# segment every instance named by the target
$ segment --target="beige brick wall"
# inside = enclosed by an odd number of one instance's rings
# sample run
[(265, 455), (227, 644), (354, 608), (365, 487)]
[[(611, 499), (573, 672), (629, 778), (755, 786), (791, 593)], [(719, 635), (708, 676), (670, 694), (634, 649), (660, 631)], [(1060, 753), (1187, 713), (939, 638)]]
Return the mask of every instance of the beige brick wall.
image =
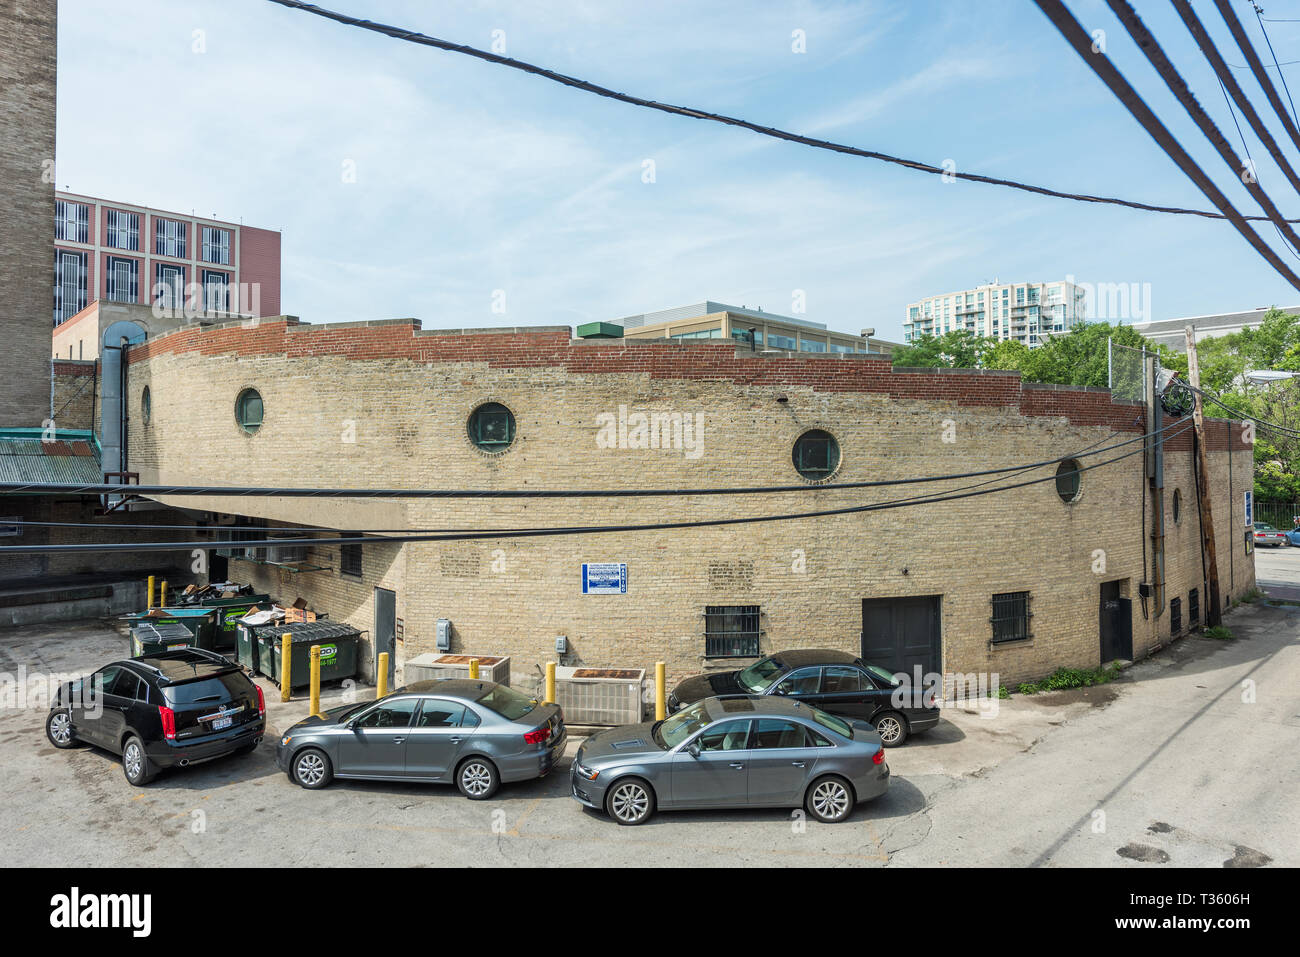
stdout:
[[(1130, 438), (1135, 432), (1112, 433), (1138, 419), (1139, 406), (1114, 407), (1110, 425), (1073, 423), (1064, 415), (1025, 415), (1019, 407), (966, 401), (990, 379), (957, 375), (905, 381), (937, 383), (934, 398), (907, 398), (881, 391), (826, 391), (813, 381), (840, 360), (809, 358), (781, 383), (760, 385), (713, 378), (652, 376), (637, 369), (637, 353), (608, 371), (481, 361), (435, 362), (326, 355), (167, 351), (165, 337), (130, 369), (129, 400), (134, 411), (145, 384), (153, 390), (152, 424), (131, 429), (131, 464), (144, 482), (483, 489), (754, 486), (799, 483), (790, 459), (792, 442), (809, 427), (830, 430), (843, 450), (837, 483), (963, 472), (1041, 460)], [(1168, 638), (1168, 613), (1143, 619), (1136, 583), (1145, 580), (1142, 527), (1145, 501), (1141, 454), (1084, 474), (1080, 500), (1066, 506), (1049, 482), (995, 495), (853, 515), (703, 529), (367, 547), (362, 581), (339, 576), (337, 547), (320, 546), (314, 555), (331, 570), (300, 575), (233, 562), (232, 574), (368, 630), (373, 628), (372, 588), (378, 585), (396, 590), (406, 657), (433, 649), (436, 619), (452, 620), (455, 652), (511, 655), (519, 682), (554, 655), (554, 637), (567, 635), (578, 664), (646, 667), (665, 659), (673, 678), (721, 663), (703, 661), (703, 611), (709, 604), (758, 604), (763, 612), (762, 648), (825, 646), (859, 651), (863, 598), (940, 594), (946, 671), (995, 671), (1007, 682), (1037, 677), (1058, 667), (1097, 665), (1099, 585), (1124, 578), (1134, 599), (1134, 647), (1138, 656)], [(191, 499), (185, 504), (338, 528), (484, 529), (684, 521), (834, 508), (939, 493), (990, 480), (970, 479), (925, 486), (720, 497), (397, 501)], [(677, 451), (599, 448), (597, 415), (629, 410), (704, 414), (704, 449), (697, 459)], [(1188, 437), (1166, 454), (1168, 495), (1183, 488), (1183, 515), (1167, 534), (1169, 594), (1182, 596), (1201, 579)], [(1224, 595), (1239, 595), (1254, 585), (1249, 558), (1239, 553), (1230, 577), (1231, 548), (1242, 549), (1227, 498), (1227, 452), (1211, 454)], [(990, 645), (990, 595), (1021, 589), (1032, 592), (1034, 640), (995, 648)], [(504, 455), (486, 456), (467, 440), (465, 419), (484, 401), (504, 402), (517, 418), (517, 440)], [(578, 567), (594, 561), (628, 562), (628, 595), (581, 596)], [(265, 423), (256, 436), (244, 435), (233, 420), (234, 397), (244, 387), (256, 387), (265, 399)], [(1096, 396), (1033, 393), (1024, 402), (1097, 402)], [(1251, 473), (1251, 453), (1233, 453), (1238, 492)], [(1093, 572), (1098, 549), (1105, 554), (1105, 573)]]
[(0, 352), (0, 426), (40, 427), (49, 410), (49, 359), (52, 318), (52, 234), (54, 217), (55, 93), (56, 0), (0, 0), (0, 209), (3, 213), (4, 236), (0, 246), (0, 327), (4, 334), (4, 348)]

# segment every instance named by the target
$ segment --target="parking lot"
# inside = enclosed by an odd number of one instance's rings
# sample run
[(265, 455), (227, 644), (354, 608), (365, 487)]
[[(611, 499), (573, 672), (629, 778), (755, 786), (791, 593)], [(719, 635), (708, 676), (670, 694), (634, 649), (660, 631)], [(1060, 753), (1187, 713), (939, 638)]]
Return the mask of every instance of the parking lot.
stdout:
[[(1104, 687), (1000, 701), (996, 716), (948, 707), (937, 729), (887, 753), (893, 775), (889, 792), (839, 825), (823, 825), (787, 811), (663, 813), (640, 828), (625, 828), (579, 806), (568, 794), (568, 758), (545, 780), (505, 786), (489, 802), (469, 802), (450, 786), (338, 781), (322, 791), (308, 792), (291, 783), (274, 765), (273, 743), (279, 732), (307, 714), (305, 695), (282, 705), (277, 688), (260, 678), (268, 703), (268, 736), (254, 754), (164, 773), (144, 789), (127, 784), (117, 757), (88, 747), (57, 752), (43, 736), (44, 707), (22, 707), (22, 697), (43, 674), (85, 672), (128, 653), (126, 640), (101, 621), (27, 627), (0, 632), (0, 672), (27, 679), (0, 711), (0, 755), (7, 778), (0, 827), (9, 838), (11, 859), (39, 866), (156, 865), (647, 865), (817, 865), (1093, 863), (1156, 866), (1163, 862), (1218, 866), (1229, 860), (1299, 864), (1293, 802), (1300, 776), (1293, 745), (1300, 722), (1300, 608), (1256, 604), (1232, 613), (1228, 622), (1241, 637), (1228, 643), (1195, 636), (1130, 669), (1121, 680)], [(1300, 548), (1270, 555), (1269, 577), (1300, 585)], [(1247, 705), (1236, 701), (1243, 677), (1258, 684), (1259, 698)], [(1110, 810), (1108, 827), (1099, 832), (1092, 826), (1097, 808)], [(344, 692), (326, 687), (325, 707)]]

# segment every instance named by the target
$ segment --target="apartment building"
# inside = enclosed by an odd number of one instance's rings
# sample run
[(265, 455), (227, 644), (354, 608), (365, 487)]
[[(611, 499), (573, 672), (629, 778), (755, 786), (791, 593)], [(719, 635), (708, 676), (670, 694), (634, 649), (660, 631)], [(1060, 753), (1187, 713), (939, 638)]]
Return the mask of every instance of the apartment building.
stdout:
[(147, 305), (191, 318), (261, 317), (280, 313), (280, 232), (59, 191), (55, 195), (53, 305), (53, 323), (57, 328), (97, 301)]
[(1034, 348), (1051, 335), (1067, 331), (1085, 321), (1087, 304), (1086, 290), (1080, 285), (1066, 281), (1038, 283), (999, 283), (995, 278), (993, 282), (970, 289), (926, 298), (908, 305), (903, 338), (908, 344), (927, 335), (939, 336), (952, 331), (964, 330), (977, 335), (1003, 340), (1015, 340)]
[(825, 325), (743, 306), (739, 307), (711, 301), (615, 319), (611, 324), (623, 328), (623, 338), (648, 339), (732, 339), (762, 349), (809, 353), (870, 354), (890, 354), (899, 344), (874, 337), (874, 328), (855, 334), (830, 331)]

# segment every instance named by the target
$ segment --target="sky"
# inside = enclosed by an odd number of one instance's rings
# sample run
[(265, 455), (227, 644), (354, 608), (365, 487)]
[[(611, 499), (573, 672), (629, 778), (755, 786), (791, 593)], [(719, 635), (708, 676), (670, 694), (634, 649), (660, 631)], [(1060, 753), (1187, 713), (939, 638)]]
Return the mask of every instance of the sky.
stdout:
[[(840, 330), (900, 340), (908, 302), (993, 280), (1137, 284), (1127, 320), (1161, 319), (1300, 303), (1300, 295), (1228, 223), (1072, 202), (940, 177), (775, 140), (735, 128), (639, 109), (466, 56), (402, 42), (258, 0), (60, 0), (59, 13), (57, 185), (74, 192), (282, 230), (282, 310), (311, 323), (416, 317), (425, 329), (580, 324), (709, 300), (801, 317)], [(721, 2), (320, 0), (321, 6), (504, 54), (645, 98), (699, 108), (963, 171), (1167, 205), (1212, 208), (1028, 0)], [(1243, 186), (1189, 119), (1102, 0), (1067, 0), (1085, 29), (1102, 31), (1107, 54), (1240, 210), (1259, 213)], [(1138, 11), (1237, 152), (1241, 144), (1213, 73), (1166, 0), (1137, 0)], [(1261, 185), (1288, 216), (1300, 216), (1300, 200), (1242, 121)], [(1300, 22), (1265, 23), (1285, 76), (1299, 87)], [(1229, 65), (1245, 63), (1211, 4), (1196, 7)], [(1233, 71), (1279, 140), (1292, 146), (1247, 70)], [(1236, 11), (1267, 61), (1267, 50), (1250, 4), (1235, 0)], [(1300, 18), (1300, 0), (1264, 0), (1266, 18)]]

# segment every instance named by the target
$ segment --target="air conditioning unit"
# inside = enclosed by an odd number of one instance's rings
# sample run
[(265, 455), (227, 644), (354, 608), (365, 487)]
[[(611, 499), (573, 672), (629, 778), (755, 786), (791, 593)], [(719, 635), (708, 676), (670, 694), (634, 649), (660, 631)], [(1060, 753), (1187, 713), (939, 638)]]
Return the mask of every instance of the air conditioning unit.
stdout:
[(307, 549), (306, 545), (284, 545), (266, 547), (266, 561), (273, 563), (289, 563), (306, 561)]
[(451, 678), (469, 678), (469, 663), (476, 658), (479, 663), (479, 678), (510, 686), (510, 658), (506, 656), (426, 653), (404, 661), (404, 679), (407, 684), (417, 681)]
[(639, 723), (642, 719), (642, 699), (645, 669), (627, 669), (556, 667), (556, 699), (563, 710), (566, 721), (572, 724), (619, 725)]

